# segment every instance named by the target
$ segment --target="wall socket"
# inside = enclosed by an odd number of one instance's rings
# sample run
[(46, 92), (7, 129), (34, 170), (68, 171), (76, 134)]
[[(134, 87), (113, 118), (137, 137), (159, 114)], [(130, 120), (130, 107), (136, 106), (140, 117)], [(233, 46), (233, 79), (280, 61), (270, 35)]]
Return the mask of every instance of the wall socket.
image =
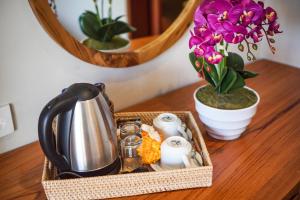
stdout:
[(12, 115), (11, 108), (9, 104), (1, 106), (0, 107), (0, 137), (2, 137), (10, 134), (14, 132), (15, 129), (14, 126)]

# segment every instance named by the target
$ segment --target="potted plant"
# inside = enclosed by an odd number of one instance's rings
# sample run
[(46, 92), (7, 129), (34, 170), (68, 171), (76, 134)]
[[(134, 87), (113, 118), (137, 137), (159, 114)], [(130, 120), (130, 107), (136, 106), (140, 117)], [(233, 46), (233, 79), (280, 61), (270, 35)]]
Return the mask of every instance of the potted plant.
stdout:
[(258, 75), (254, 72), (245, 70), (243, 58), (239, 54), (228, 51), (228, 45), (236, 45), (241, 52), (246, 51), (248, 61), (254, 61), (255, 57), (252, 52), (258, 49), (257, 45), (265, 36), (273, 54), (275, 51), (273, 35), (280, 33), (277, 21), (277, 14), (275, 10), (270, 7), (265, 8), (263, 2), (256, 2), (253, 0), (205, 0), (196, 10), (194, 16), (194, 29), (191, 33), (189, 43), (189, 47), (194, 50), (189, 54), (190, 60), (195, 69), (208, 83), (208, 84), (197, 89), (194, 94), (195, 105), (201, 121), (205, 124), (208, 134), (216, 139), (229, 140), (239, 138), (244, 131), (254, 115), (258, 104), (260, 100), (258, 93), (254, 90), (245, 86), (245, 79), (252, 78)]
[(96, 13), (90, 11), (86, 11), (80, 15), (79, 20), (80, 27), (82, 31), (88, 38), (83, 40), (83, 44), (91, 48), (98, 50), (111, 52), (115, 52), (115, 51), (119, 52), (129, 47), (129, 41), (119, 36), (121, 34), (135, 31), (135, 28), (131, 26), (125, 22), (121, 21), (122, 15), (114, 19), (112, 17), (112, 0), (108, 0), (108, 17), (104, 17), (104, 0), (101, 1), (101, 17), (99, 11), (98, 4), (97, 0), (93, 0), (95, 7)]

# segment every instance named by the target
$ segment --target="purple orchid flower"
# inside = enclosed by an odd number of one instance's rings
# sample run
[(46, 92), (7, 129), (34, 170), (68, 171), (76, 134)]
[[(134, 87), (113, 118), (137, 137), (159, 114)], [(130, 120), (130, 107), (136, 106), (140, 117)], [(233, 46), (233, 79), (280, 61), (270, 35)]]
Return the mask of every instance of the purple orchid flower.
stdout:
[(222, 41), (223, 39), (223, 35), (221, 33), (215, 32), (213, 34), (212, 32), (209, 36), (209, 39), (208, 44), (212, 46), (213, 46)]
[(203, 44), (203, 40), (202, 38), (195, 35), (192, 34), (194, 33), (191, 33), (192, 35), (189, 41), (189, 47), (190, 49), (195, 46), (194, 51), (194, 52), (196, 56), (196, 57), (200, 57), (204, 56), (206, 48), (207, 47)]
[(270, 7), (266, 7), (268, 8), (264, 9), (264, 2), (260, 1), (258, 1), (258, 3), (264, 10), (263, 9), (264, 13), (263, 20), (266, 20), (267, 19), (269, 23), (273, 23), (278, 18), (277, 15), (276, 11), (272, 8)]
[(217, 64), (221, 62), (223, 58), (223, 55), (220, 53), (216, 51), (215, 50), (213, 47), (207, 47), (205, 51), (205, 52), (204, 56), (207, 62), (211, 64)]
[(230, 12), (231, 19), (233, 23), (239, 23), (243, 25), (244, 26), (248, 26), (250, 23), (259, 24), (263, 21), (263, 18), (262, 17), (264, 12), (262, 7), (258, 4), (253, 1), (248, 2), (250, 3), (244, 4), (245, 5), (240, 4), (232, 8)]
[(190, 50), (193, 46), (199, 45), (203, 43), (203, 39), (201, 37), (194, 35), (193, 34), (193, 33), (190, 34), (193, 36), (190, 37), (189, 42), (189, 46)]
[(194, 51), (196, 57), (205, 57), (206, 61), (212, 64), (215, 64), (220, 63), (223, 57), (219, 52), (216, 52), (213, 46), (207, 46), (204, 44), (202, 39), (195, 35), (191, 37), (189, 42), (189, 46), (191, 49), (194, 45), (195, 46)]
[(212, 31), (209, 26), (206, 19), (203, 15), (203, 12), (202, 12), (200, 7), (199, 6), (195, 12), (194, 19), (195, 26), (194, 29), (195, 36), (196, 35), (202, 38), (206, 38), (202, 40), (210, 41), (210, 36), (212, 33)]
[(262, 26), (257, 26), (254, 28), (248, 33), (247, 38), (252, 38), (253, 42), (256, 43), (260, 42), (262, 39), (263, 35), (262, 30)]
[(258, 1), (258, 3), (264, 10), (264, 2), (262, 1)]
[(198, 7), (195, 12), (194, 17), (194, 22), (196, 26), (201, 26), (207, 24), (207, 21), (203, 14), (202, 9), (201, 11), (201, 6), (198, 6)]
[(205, 53), (207, 47), (203, 45), (197, 45), (195, 49), (194, 50), (195, 56), (198, 57), (202, 57), (206, 54)]
[(282, 33), (284, 31), (279, 31), (280, 26), (275, 20), (273, 23), (269, 24), (268, 30), (267, 31), (268, 35), (273, 36), (273, 35), (278, 33)]
[[(269, 42), (269, 37), (275, 34), (280, 33), (279, 29), (280, 25), (276, 22), (278, 17), (276, 11), (270, 7), (265, 8), (263, 2), (259, 1), (257, 2), (253, 0), (204, 0), (201, 6), (196, 9), (194, 16), (194, 21), (195, 25), (189, 41), (189, 47), (194, 48), (194, 52), (197, 57), (204, 57), (207, 63), (213, 64), (217, 64), (221, 62), (223, 58), (223, 55), (215, 50), (215, 46), (219, 44), (223, 45), (223, 41), (235, 44), (242, 43), (244, 40), (248, 45), (252, 43), (247, 39), (252, 39), (254, 44), (261, 41), (265, 34)], [(274, 48), (270, 42), (269, 43), (270, 49)]]
[[(219, 1), (217, 0), (204, 0), (200, 7), (200, 9), (205, 17), (207, 17), (208, 14), (213, 14), (218, 12), (218, 8), (215, 7), (215, 3)], [(223, 1), (225, 0), (220, 0)]]
[(229, 18), (229, 12), (232, 7), (232, 6), (228, 1), (222, 0), (218, 0), (220, 1), (210, 1), (210, 3), (206, 5), (205, 6), (206, 9), (210, 11), (208, 13), (206, 10), (207, 16), (207, 21), (212, 30), (219, 32), (218, 33), (228, 32), (227, 31), (231, 29), (233, 25), (232, 24)]
[(194, 31), (195, 35), (196, 35), (203, 38), (207, 38), (212, 34), (212, 30), (206, 25), (202, 25), (204, 26), (196, 26), (194, 27)]
[(251, 0), (230, 0), (230, 1), (233, 6), (240, 5), (245, 6), (250, 3)]
[(268, 6), (265, 10), (265, 16), (269, 23), (273, 23), (277, 18), (277, 14), (275, 10), (273, 8), (269, 7)]
[(194, 31), (195, 35), (192, 34), (192, 36), (189, 43), (190, 48), (192, 47), (190, 46), (199, 45), (200, 43), (204, 43), (207, 45), (213, 46), (218, 43), (223, 39), (223, 35), (219, 33), (212, 31), (209, 27), (206, 18), (204, 17), (200, 7), (199, 6), (195, 12), (194, 19), (195, 24)]
[(202, 34), (197, 34), (197, 32), (195, 32), (196, 34), (195, 36), (191, 38), (190, 43), (190, 47), (191, 45), (192, 44), (204, 44), (208, 46), (213, 46), (222, 41), (223, 39), (223, 35), (221, 33), (210, 31), (212, 30), (207, 30), (207, 31), (200, 33)]
[(247, 29), (244, 27), (240, 25), (236, 26), (235, 26), (233, 31), (231, 32), (226, 33), (224, 37), (224, 38), (226, 42), (236, 44), (242, 42), (247, 34)]
[(207, 21), (203, 15), (202, 10), (201, 12), (200, 7), (198, 7), (195, 13), (194, 17), (194, 21), (195, 25), (194, 30), (195, 34), (201, 37), (205, 37), (206, 35), (211, 34), (210, 28), (209, 27)]

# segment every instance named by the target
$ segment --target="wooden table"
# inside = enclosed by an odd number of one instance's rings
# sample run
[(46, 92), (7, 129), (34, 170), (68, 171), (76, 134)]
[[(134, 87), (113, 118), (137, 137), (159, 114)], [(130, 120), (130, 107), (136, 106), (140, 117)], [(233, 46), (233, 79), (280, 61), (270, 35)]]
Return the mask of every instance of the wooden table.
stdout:
[[(126, 109), (126, 111), (185, 110), (191, 110), (196, 118), (205, 139), (214, 166), (213, 181), (212, 187), (168, 192), (130, 197), (126, 199), (171, 199), (242, 199), (299, 199), (300, 180), (300, 70), (285, 65), (263, 60), (251, 65), (249, 69), (259, 72), (260, 76), (248, 81), (248, 85), (258, 91), (261, 97), (261, 101), (257, 113), (248, 129), (240, 139), (233, 141), (219, 141), (208, 137), (194, 109), (193, 94), (194, 90), (204, 82), (191, 85)], [(44, 157), (38, 143), (31, 144), (1, 155), (0, 160), (0, 199), (46, 199), (40, 182)]]

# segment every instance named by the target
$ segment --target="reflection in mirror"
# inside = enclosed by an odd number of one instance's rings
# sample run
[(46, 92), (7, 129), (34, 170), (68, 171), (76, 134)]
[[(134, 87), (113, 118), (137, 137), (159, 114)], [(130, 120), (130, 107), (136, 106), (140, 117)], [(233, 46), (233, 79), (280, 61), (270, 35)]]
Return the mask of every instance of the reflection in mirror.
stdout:
[(49, 0), (49, 4), (58, 19), (68, 32), (72, 34), (78, 41), (91, 48), (104, 52), (129, 52), (140, 48), (154, 40), (166, 30), (173, 22), (181, 12), (186, 4), (187, 0), (84, 0)]

